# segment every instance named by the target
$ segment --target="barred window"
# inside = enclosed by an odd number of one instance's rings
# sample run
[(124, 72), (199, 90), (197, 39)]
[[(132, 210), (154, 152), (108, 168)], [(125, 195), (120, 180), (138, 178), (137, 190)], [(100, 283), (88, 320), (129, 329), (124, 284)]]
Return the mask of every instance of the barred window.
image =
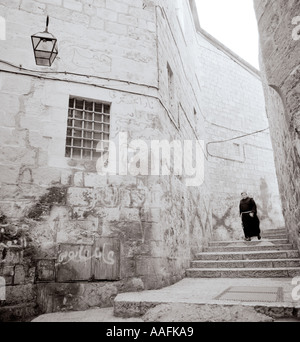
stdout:
[(100, 158), (104, 153), (108, 151), (109, 146), (110, 122), (110, 104), (81, 99), (73, 97), (69, 99), (69, 107), (67, 128), (66, 149), (66, 157), (77, 159), (83, 159), (94, 160)]

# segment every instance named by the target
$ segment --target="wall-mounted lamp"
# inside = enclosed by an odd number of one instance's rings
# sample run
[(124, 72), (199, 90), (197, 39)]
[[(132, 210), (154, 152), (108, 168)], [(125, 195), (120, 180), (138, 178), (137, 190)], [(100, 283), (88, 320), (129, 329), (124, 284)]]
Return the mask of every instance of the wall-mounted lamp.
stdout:
[(58, 51), (57, 40), (52, 34), (48, 32), (49, 18), (49, 16), (47, 16), (46, 24), (46, 28), (45, 31), (31, 36), (34, 52), (36, 63), (37, 65), (44, 66), (51, 66), (55, 59), (58, 54)]

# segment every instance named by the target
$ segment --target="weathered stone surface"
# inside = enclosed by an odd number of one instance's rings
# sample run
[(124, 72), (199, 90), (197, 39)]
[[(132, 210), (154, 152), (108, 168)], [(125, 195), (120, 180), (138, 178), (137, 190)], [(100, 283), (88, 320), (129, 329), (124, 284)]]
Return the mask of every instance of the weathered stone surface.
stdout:
[(20, 304), (13, 306), (8, 306), (0, 307), (0, 321), (3, 322), (13, 322), (15, 321), (20, 322), (24, 322), (29, 321), (41, 314), (40, 310), (39, 309), (36, 305), (35, 303), (30, 303), (28, 304)]
[(128, 318), (130, 319), (116, 318), (113, 314), (113, 308), (104, 308), (100, 309), (98, 308), (92, 309), (85, 311), (62, 312), (42, 315), (34, 319), (30, 322), (37, 323), (50, 323), (61, 322), (59, 323), (66, 322), (84, 322), (89, 323), (93, 322), (98, 323), (102, 322), (103, 323), (114, 322), (125, 323), (140, 322), (144, 321), (140, 318)]
[(220, 268), (212, 269), (202, 269), (187, 269), (187, 276), (193, 278), (199, 277), (200, 278), (260, 278), (285, 278), (294, 277), (299, 275), (300, 268), (263, 268), (261, 269), (257, 268), (241, 269), (243, 268), (237, 269), (224, 269)]
[[(264, 268), (273, 267), (273, 263), (271, 259), (270, 261), (249, 261), (247, 262), (243, 261), (239, 261), (219, 262), (221, 261), (215, 262), (199, 262), (195, 261), (191, 263), (191, 267), (194, 268), (243, 268), (247, 267), (254, 268), (259, 267)], [(279, 262), (276, 267), (283, 267), (287, 265), (286, 264), (285, 265), (283, 261), (281, 264)], [(300, 260), (299, 263), (300, 265)]]
[(1, 276), (4, 277), (5, 281), (7, 285), (12, 285), (13, 283), (14, 270), (14, 266), (8, 266), (4, 264), (3, 267), (1, 264), (1, 270), (0, 268)]
[(147, 312), (143, 317), (144, 322), (218, 322), (273, 322), (272, 318), (264, 313), (260, 313), (255, 310), (255, 308), (249, 308), (237, 305), (236, 306), (204, 305), (173, 304), (172, 304), (161, 304), (147, 311)]
[(285, 260), (274, 260), (273, 262), (273, 266), (277, 268), (288, 267), (292, 267), (292, 268), (300, 266), (300, 259), (290, 259)]
[(36, 280), (39, 282), (54, 282), (56, 278), (55, 265), (55, 260), (38, 260), (37, 263), (37, 271)]
[(24, 266), (20, 265), (16, 265), (14, 269), (14, 277), (13, 281), (14, 285), (21, 285), (25, 283), (26, 272), (25, 271)]
[(262, 242), (262, 244), (250, 246), (246, 246), (222, 247), (208, 247), (207, 251), (210, 252), (236, 252), (243, 251), (247, 252), (252, 251), (265, 251), (288, 250), (292, 250), (293, 246), (290, 244), (279, 245), (275, 244), (263, 244)]
[[(48, 323), (63, 322), (109, 322), (121, 323), (144, 322), (148, 318), (147, 314), (143, 316), (134, 318), (132, 317), (129, 318), (115, 317), (113, 313), (113, 308), (106, 308), (104, 309), (92, 309), (87, 311), (81, 312), (75, 312), (59, 313), (42, 315), (34, 319), (32, 322)], [(293, 315), (291, 315), (291, 309), (287, 308), (281, 312), (287, 313), (279, 318), (274, 316), (272, 321), (276, 322), (283, 322), (288, 323), (295, 322), (299, 322), (299, 317), (298, 319), (295, 311)], [(272, 317), (272, 309), (266, 308), (256, 307), (255, 310), (258, 314), (253, 314), (253, 318), (259, 321), (263, 321), (268, 320), (268, 313), (271, 313)], [(175, 322), (179, 321), (177, 317), (183, 318), (183, 312), (180, 310), (175, 310), (178, 315), (172, 315), (172, 320)], [(237, 321), (243, 320), (243, 315), (238, 315)], [(157, 322), (162, 320), (165, 316), (156, 318)], [(152, 313), (154, 317), (153, 311), (156, 309), (150, 309), (148, 314)], [(175, 309), (173, 310), (166, 310), (170, 315), (170, 312), (174, 313)], [(190, 310), (195, 307), (192, 305), (188, 305)], [(247, 312), (250, 312), (248, 309)], [(198, 312), (201, 310), (197, 310)], [(251, 313), (253, 313), (252, 309)]]
[(138, 278), (132, 278), (127, 281), (113, 282), (78, 283), (68, 284), (64, 283), (58, 284), (37, 284), (37, 302), (43, 312), (48, 313), (64, 311), (75, 311), (86, 310), (95, 307), (100, 307), (104, 308), (113, 306), (114, 299), (118, 293), (134, 291), (140, 291), (144, 289), (143, 282)]
[(1, 248), (0, 246), (0, 253), (2, 256), (2, 263), (4, 263), (8, 265), (18, 264), (22, 263), (23, 259), (23, 251), (18, 248), (7, 248), (6, 247), (5, 252), (3, 247)]
[(36, 286), (32, 284), (26, 284), (28, 285), (8, 286), (7, 285), (6, 292), (6, 298), (5, 305), (16, 305), (22, 303), (31, 303), (36, 301)]
[(270, 124), (271, 137), (273, 142), (275, 158), (284, 215), (291, 240), (300, 251), (299, 228), (299, 220), (300, 216), (299, 207), (299, 175), (300, 165), (299, 142), (299, 112), (300, 108), (299, 93), (299, 55), (300, 51), (299, 40), (299, 23), (297, 19), (300, 12), (300, 3), (294, 0), (287, 3), (283, 0), (270, 2), (254, 0), (260, 35), (261, 57), (261, 65), (268, 117)]
[[(184, 277), (185, 271), (194, 255), (205, 248), (212, 236), (221, 240), (235, 237), (242, 233), (238, 218), (238, 195), (246, 186), (257, 200), (263, 223), (279, 226), (282, 219), (273, 162), (273, 155), (268, 134), (245, 138), (238, 145), (224, 144), (220, 149), (220, 155), (212, 156), (216, 151), (211, 144), (211, 155), (202, 156), (197, 169), (205, 168), (197, 186), (188, 186), (184, 175), (174, 175), (173, 165), (168, 176), (121, 175), (102, 177), (97, 172), (96, 161), (66, 157), (66, 141), (69, 95), (111, 104), (110, 139), (117, 143), (119, 132), (128, 132), (127, 148), (133, 140), (139, 139), (149, 143), (154, 140), (202, 140), (206, 142), (225, 139), (264, 128), (267, 124), (261, 82), (256, 71), (203, 32), (195, 32), (194, 22), (190, 20), (190, 2), (184, 2), (183, 13), (188, 16), (184, 28), (180, 26), (175, 1), (165, 5), (158, 1), (126, 0), (115, 1), (53, 0), (29, 1), (25, 4), (5, 1), (0, 10), (10, 24), (14, 40), (3, 41), (2, 58), (18, 66), (25, 59), (29, 61), (27, 75), (21, 75), (18, 67), (2, 65), (7, 70), (1, 86), (0, 138), (1, 146), (0, 157), (1, 209), (8, 218), (27, 225), (29, 247), (25, 249), (33, 273), (35, 258), (57, 260), (59, 243), (91, 246), (99, 238), (112, 238), (120, 240), (120, 282), (88, 287), (81, 284), (41, 286), (41, 301), (45, 310), (60, 310), (110, 304), (115, 293), (135, 287), (149, 289), (170, 285)], [(27, 43), (32, 30), (32, 23), (44, 23), (46, 11), (55, 23), (54, 35), (59, 36), (59, 56), (51, 67), (53, 74), (39, 72)], [(40, 263), (37, 267), (37, 280), (49, 282), (56, 280), (51, 262)], [(174, 76), (174, 94), (170, 94), (169, 66)], [(18, 283), (24, 282), (21, 267), (15, 276)], [(60, 274), (60, 281), (70, 281), (69, 274)], [(8, 269), (6, 275), (9, 282), (14, 281)], [(162, 5), (163, 11), (157, 9), (156, 4)], [(83, 280), (89, 280), (87, 271)]]
[(93, 193), (91, 190), (84, 188), (69, 188), (68, 193), (68, 204), (72, 206), (84, 206), (88, 207), (93, 199)]
[[(258, 246), (263, 244), (259, 241), (244, 241), (240, 240), (238, 241), (219, 241), (211, 242), (209, 243), (209, 247), (232, 247), (244, 245), (245, 246)], [(281, 239), (272, 239), (271, 243), (274, 245), (285, 245), (289, 243), (288, 239), (287, 238), (283, 239), (285, 238)]]

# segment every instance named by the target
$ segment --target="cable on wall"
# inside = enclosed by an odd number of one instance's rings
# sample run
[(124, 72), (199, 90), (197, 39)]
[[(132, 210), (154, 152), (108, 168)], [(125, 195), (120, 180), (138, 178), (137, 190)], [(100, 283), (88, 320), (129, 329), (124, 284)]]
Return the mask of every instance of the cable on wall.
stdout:
[(209, 146), (213, 144), (220, 144), (236, 140), (241, 139), (245, 137), (252, 136), (257, 134), (262, 133), (269, 130), (269, 127), (264, 129), (249, 133), (239, 136), (228, 139), (217, 141), (212, 141), (207, 143), (206, 146), (206, 151), (209, 156), (220, 159), (238, 162), (243, 163), (247, 162), (246, 161), (245, 149), (243, 145), (243, 149), (244, 155), (244, 160), (242, 161), (235, 160), (228, 158), (222, 157), (215, 155), (211, 154), (209, 151)]

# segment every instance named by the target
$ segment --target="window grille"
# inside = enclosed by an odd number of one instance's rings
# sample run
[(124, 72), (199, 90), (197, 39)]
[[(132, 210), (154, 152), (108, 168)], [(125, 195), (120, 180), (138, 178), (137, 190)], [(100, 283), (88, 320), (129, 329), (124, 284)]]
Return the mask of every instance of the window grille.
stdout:
[(76, 98), (69, 98), (69, 105), (67, 129), (66, 148), (66, 157), (77, 159), (83, 159), (94, 160), (100, 158), (103, 154), (108, 152), (109, 147), (110, 125), (110, 104), (92, 101)]

